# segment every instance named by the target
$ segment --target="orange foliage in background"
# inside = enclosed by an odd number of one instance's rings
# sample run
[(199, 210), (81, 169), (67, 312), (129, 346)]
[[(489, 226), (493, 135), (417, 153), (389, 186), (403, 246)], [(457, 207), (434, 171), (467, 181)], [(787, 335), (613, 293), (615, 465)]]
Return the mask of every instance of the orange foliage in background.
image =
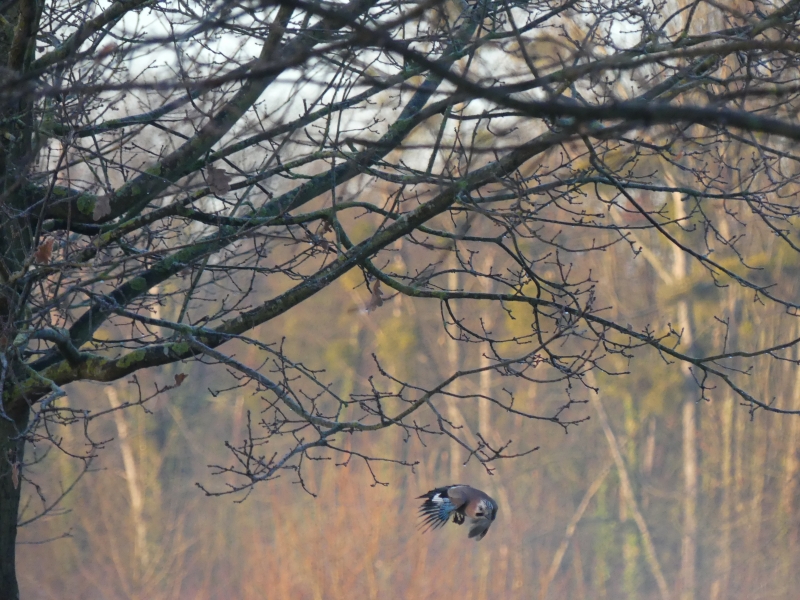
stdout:
[[(453, 593), (463, 598), (657, 598), (658, 590), (638, 528), (623, 497), (608, 443), (590, 403), (570, 410), (593, 418), (565, 434), (558, 426), (494, 412), (482, 431), (497, 443), (513, 439), (516, 450), (540, 446), (540, 450), (519, 460), (498, 462), (493, 476), (442, 437), (420, 443), (397, 434), (368, 439), (339, 438), (339, 444), (370, 444), (369, 452), (420, 462), (413, 470), (373, 462), (379, 485), (356, 457), (346, 466), (326, 461), (305, 463), (305, 492), (292, 473), (258, 486), (244, 502), (205, 497), (193, 483), (221, 487), (225, 483), (206, 465), (230, 463), (222, 442), (242, 440), (249, 410), (254, 422), (264, 407), (263, 395), (237, 389), (214, 396), (209, 391), (226, 387), (223, 371), (192, 363), (148, 374), (141, 386), (183, 383), (149, 404), (151, 415), (136, 407), (91, 425), (93, 439), (113, 439), (57, 510), (21, 529), (19, 571), (24, 598), (192, 598), (436, 598)], [(792, 598), (798, 582), (796, 420), (772, 414), (750, 413), (723, 394), (698, 406), (699, 488), (698, 523), (698, 598), (739, 599)], [(397, 297), (377, 303), (355, 274), (281, 319), (289, 350), (314, 367), (324, 366), (343, 392), (357, 390), (372, 367), (373, 351), (395, 372), (437, 378), (452, 367), (451, 341), (439, 333), (434, 302), (413, 304)], [(677, 598), (680, 590), (682, 432), (677, 368), (651, 357), (632, 361), (630, 377), (598, 377), (601, 394), (671, 594)], [(453, 483), (470, 483), (488, 491), (500, 504), (498, 521), (480, 544), (467, 539), (465, 529), (452, 525), (424, 534), (417, 530), (418, 496), (432, 487)], [(68, 485), (78, 473), (74, 460), (53, 451), (25, 473), (37, 483), (55, 481)], [(519, 408), (547, 414), (566, 401), (563, 389), (520, 385), (514, 389)], [(132, 385), (120, 381), (113, 389), (83, 384), (69, 389), (82, 406), (94, 398), (97, 410), (135, 398)], [(626, 292), (626, 274), (614, 274), (611, 262), (595, 266), (617, 281), (615, 306), (630, 312), (639, 303), (641, 320), (652, 319), (662, 308)], [(753, 371), (766, 396), (792, 394), (800, 383), (789, 378), (789, 367)], [(758, 322), (758, 306), (742, 303), (740, 328), (767, 339), (776, 335), (782, 324)], [(712, 296), (692, 301), (690, 308), (700, 324), (704, 314), (718, 309)], [(474, 426), (481, 417), (478, 403), (456, 405), (460, 417)], [(634, 278), (638, 285), (655, 284), (642, 261)], [(66, 444), (82, 445), (82, 432), (65, 430)], [(573, 390), (573, 399), (589, 399), (588, 390)], [(55, 487), (42, 491), (50, 499), (59, 493)], [(710, 326), (697, 335), (716, 335)], [(514, 328), (512, 320), (496, 326)]]

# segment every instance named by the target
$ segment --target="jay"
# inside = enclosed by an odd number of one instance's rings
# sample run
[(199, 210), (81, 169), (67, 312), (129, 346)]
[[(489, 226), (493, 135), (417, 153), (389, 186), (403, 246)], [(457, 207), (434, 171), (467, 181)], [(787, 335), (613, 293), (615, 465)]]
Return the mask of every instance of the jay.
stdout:
[(484, 537), (496, 516), (498, 507), (496, 501), (482, 491), (467, 485), (451, 485), (434, 489), (419, 497), (426, 500), (421, 506), (420, 511), (423, 520), (421, 525), (426, 531), (441, 527), (448, 522), (452, 514), (454, 523), (461, 525), (467, 520), (470, 528), (468, 538), (475, 538), (477, 542)]

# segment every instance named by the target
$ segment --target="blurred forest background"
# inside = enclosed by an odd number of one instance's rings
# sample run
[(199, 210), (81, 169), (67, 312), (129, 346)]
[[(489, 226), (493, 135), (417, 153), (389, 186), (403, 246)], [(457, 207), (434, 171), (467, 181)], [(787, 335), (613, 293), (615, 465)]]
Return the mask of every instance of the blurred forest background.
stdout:
[[(442, 3), (441, 15), (393, 2), (368, 4), (352, 22), (326, 4), (271, 5), (220, 3), (213, 19), (191, 4), (135, 5), (107, 47), (100, 34), (72, 72), (51, 68), (36, 132), (47, 138), (26, 168), (41, 173), (41, 207), (57, 192), (69, 198), (48, 216), (35, 202), (20, 212), (41, 211), (52, 229), (36, 230), (18, 260), (37, 302), (7, 339), (29, 384), (14, 400), (37, 418), (26, 448), (17, 552), (21, 599), (458, 598), (752, 600), (797, 598), (800, 587), (799, 417), (764, 410), (800, 411), (800, 362), (798, 187), (798, 2), (779, 9), (767, 4), (603, 2), (514, 4), (520, 27), (512, 24), (510, 3)], [(450, 483), (470, 483), (499, 501), (499, 519), (479, 544), (454, 525), (424, 534), (417, 529), (418, 495)], [(317, 405), (309, 379), (291, 380), (291, 393), (311, 407), (301, 421), (272, 416), (285, 407), (213, 353), (217, 346), (243, 364), (285, 384), (274, 363), (292, 357), (331, 387)], [(254, 439), (276, 478), (267, 483), (251, 472), (235, 480), (230, 449)], [(396, 426), (382, 417), (457, 373), (474, 369)], [(175, 50), (172, 81), (133, 91), (155, 53)], [(42, 72), (73, 50), (53, 33)], [(299, 437), (316, 435), (345, 452), (304, 449)], [(68, 27), (83, 34), (83, 13), (62, 6)], [(17, 491), (21, 465), (8, 459), (5, 486)], [(380, 433), (359, 435), (355, 423), (392, 424)], [(150, 43), (151, 30), (181, 21), (184, 25)], [(293, 460), (275, 465), (270, 454), (294, 447)], [(319, 286), (289, 306), (282, 294)], [(72, 86), (96, 104), (75, 106)], [(703, 380), (698, 366), (718, 369), (718, 379)], [(495, 460), (491, 450), (509, 444), (503, 453), (523, 457)], [(216, 328), (203, 350), (189, 345)], [(742, 395), (722, 383), (720, 372), (731, 376)], [(462, 291), (497, 295), (467, 301)], [(232, 103), (251, 85), (250, 103)], [(94, 126), (113, 110), (126, 116)], [(242, 493), (211, 498), (231, 485)], [(241, 332), (271, 347), (243, 343)]]
[[(636, 499), (636, 508), (628, 502), (595, 402), (570, 407), (571, 417), (592, 417), (565, 433), (559, 426), (490, 411), (478, 399), (452, 404), (457, 416), (496, 443), (514, 439), (513, 450), (541, 449), (521, 459), (493, 463), (493, 476), (446, 439), (408, 440), (398, 433), (370, 441), (372, 452), (420, 462), (414, 469), (373, 463), (379, 486), (360, 462), (332, 468), (329, 462), (305, 464), (306, 487), (318, 497), (303, 492), (291, 474), (257, 489), (240, 505), (228, 497), (207, 499), (194, 483), (220, 488), (207, 464), (230, 462), (221, 440), (237, 443), (245, 436), (248, 412), (255, 422), (266, 405), (260, 395), (216, 391), (231, 386), (220, 366), (183, 365), (138, 376), (144, 390), (171, 382), (176, 372), (189, 375), (183, 385), (147, 405), (153, 416), (136, 407), (90, 424), (89, 435), (95, 441), (114, 438), (55, 512), (21, 529), (19, 570), (24, 598), (107, 598), (431, 598), (454, 594), (467, 598), (658, 598), (659, 588), (633, 511), (641, 511), (671, 597), (748, 599), (796, 597), (798, 582), (798, 418), (744, 408), (722, 389), (696, 405), (696, 426), (687, 429), (684, 406), (695, 407), (698, 390), (685, 387), (685, 373), (650, 350), (617, 365), (628, 377), (597, 376), (599, 394)], [(362, 310), (369, 297), (359, 273), (354, 272), (255, 336), (269, 342), (286, 335), (286, 350), (326, 374), (342, 392), (352, 392), (374, 368), (373, 352), (390, 371), (418, 380), (441, 380), (458, 367), (469, 367), (457, 344), (442, 332), (438, 302), (394, 297), (372, 313)], [(682, 302), (687, 304), (695, 343), (718, 348), (727, 329), (715, 318), (730, 318), (739, 343), (757, 342), (763, 348), (786, 333), (780, 320), (765, 320), (750, 296), (688, 277), (682, 282), (661, 279), (653, 261), (663, 260), (662, 272), (669, 272), (674, 257), (668, 252), (630, 260), (630, 248), (619, 246), (588, 258), (584, 266), (609, 283), (608, 314), (636, 319), (635, 326), (671, 321)], [(481, 544), (466, 540), (466, 531), (453, 525), (425, 535), (416, 530), (418, 495), (436, 486), (463, 482), (483, 488), (500, 502), (499, 518)], [(514, 392), (518, 408), (539, 414), (551, 413), (568, 400), (563, 387), (527, 384), (512, 389), (486, 372), (462, 385), (498, 395), (500, 386)], [(800, 381), (790, 362), (762, 367), (754, 359), (751, 377), (762, 398), (791, 398), (800, 407)], [(78, 474), (76, 460), (42, 447), (42, 461), (28, 471), (50, 499), (73, 480)], [(81, 383), (70, 388), (70, 399), (97, 412), (136, 398), (136, 386), (121, 381), (112, 387)], [(682, 590), (686, 510), (695, 512), (697, 565), (693, 589)], [(766, 238), (759, 256), (774, 279), (797, 282), (797, 271)], [(527, 327), (523, 312), (507, 313), (482, 313), (497, 333)], [(687, 487), (686, 468), (696, 468), (696, 503)], [(589, 400), (595, 396), (585, 389), (571, 389), (572, 400)], [(84, 433), (66, 428), (79, 447)], [(231, 350), (246, 363), (248, 349)], [(29, 494), (30, 510), (38, 508), (35, 494)]]

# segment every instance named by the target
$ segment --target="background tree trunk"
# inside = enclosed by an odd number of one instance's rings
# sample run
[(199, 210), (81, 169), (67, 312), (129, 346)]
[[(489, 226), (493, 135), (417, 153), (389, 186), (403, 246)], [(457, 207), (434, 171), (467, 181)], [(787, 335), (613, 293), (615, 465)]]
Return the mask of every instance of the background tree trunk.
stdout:
[[(629, 514), (628, 503), (622, 493), (620, 505), (620, 518), (622, 522), (623, 534), (622, 547), (623, 569), (623, 589), (628, 600), (637, 600), (641, 584), (639, 536), (636, 524)], [(623, 400), (625, 433), (627, 440), (625, 447), (625, 457), (630, 476), (632, 492), (635, 497), (640, 497), (638, 484), (636, 475), (639, 471), (639, 464), (636, 441), (638, 435), (639, 423), (636, 408), (632, 397), (627, 393)]]
[[(677, 393), (683, 397), (682, 419), (683, 483), (683, 517), (681, 551), (680, 590), (681, 600), (695, 600), (697, 545), (697, 510), (698, 476), (696, 441), (696, 396), (691, 392), (695, 385), (688, 365), (684, 364), (681, 368), (683, 383), (677, 387)], [(693, 351), (694, 340), (692, 322), (688, 302), (682, 299), (677, 304), (677, 329), (681, 336), (681, 346), (689, 353)], [(679, 247), (673, 245), (673, 280), (679, 284), (686, 280), (689, 274), (689, 268), (686, 255)], [(687, 216), (680, 193), (673, 193), (673, 202), (675, 219), (680, 225)]]
[(731, 538), (733, 506), (732, 449), (733, 420), (734, 412), (734, 401), (731, 393), (726, 393), (723, 399), (721, 410), (721, 434), (722, 438), (721, 457), (721, 476), (720, 480), (721, 494), (719, 510), (719, 532), (716, 577), (712, 589), (712, 597), (721, 600), (728, 597), (731, 566)]
[(681, 552), (681, 600), (693, 600), (695, 596), (697, 548), (697, 479), (696, 422), (696, 408), (695, 403), (692, 399), (687, 397), (684, 401), (682, 414), (683, 432), (683, 461), (684, 489), (683, 528)]
[[(796, 595), (796, 590), (790, 583), (793, 570), (795, 566), (797, 529), (795, 513), (797, 504), (795, 499), (797, 495), (797, 481), (800, 468), (798, 461), (798, 440), (800, 440), (800, 419), (793, 417), (788, 422), (788, 433), (784, 453), (783, 475), (780, 494), (780, 513), (778, 522), (785, 546), (785, 558), (781, 569), (786, 586), (786, 596), (787, 600)], [(800, 375), (795, 374), (793, 385), (793, 405), (794, 409), (800, 409)]]

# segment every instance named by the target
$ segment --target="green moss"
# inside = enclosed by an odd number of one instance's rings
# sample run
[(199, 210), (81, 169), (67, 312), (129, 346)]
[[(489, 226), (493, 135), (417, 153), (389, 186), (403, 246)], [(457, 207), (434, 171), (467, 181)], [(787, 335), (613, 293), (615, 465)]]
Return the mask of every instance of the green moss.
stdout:
[(96, 201), (94, 197), (87, 194), (83, 194), (78, 197), (76, 204), (78, 209), (82, 214), (89, 215), (93, 214)]
[(177, 343), (172, 343), (167, 346), (169, 350), (178, 355), (182, 355), (189, 352), (190, 346), (187, 342), (175, 342)]
[(35, 394), (37, 391), (47, 387), (46, 381), (63, 381), (68, 379), (73, 372), (73, 368), (64, 360), (48, 368), (45, 372), (41, 373), (41, 377), (31, 376), (19, 383), (14, 389), (14, 393), (4, 396), (7, 402), (12, 401), (12, 398), (23, 398), (29, 394)]
[[(91, 355), (91, 357), (85, 360), (83, 368), (96, 375), (99, 375), (102, 369), (106, 368), (108, 364), (108, 360), (102, 357), (94, 355)], [(87, 352), (82, 355), (86, 356)]]
[(142, 277), (136, 277), (130, 281), (130, 286), (134, 291), (141, 292), (147, 289), (147, 284), (146, 280)]
[(117, 367), (122, 369), (126, 369), (136, 363), (143, 361), (146, 356), (146, 351), (143, 349), (128, 353), (116, 362)]

